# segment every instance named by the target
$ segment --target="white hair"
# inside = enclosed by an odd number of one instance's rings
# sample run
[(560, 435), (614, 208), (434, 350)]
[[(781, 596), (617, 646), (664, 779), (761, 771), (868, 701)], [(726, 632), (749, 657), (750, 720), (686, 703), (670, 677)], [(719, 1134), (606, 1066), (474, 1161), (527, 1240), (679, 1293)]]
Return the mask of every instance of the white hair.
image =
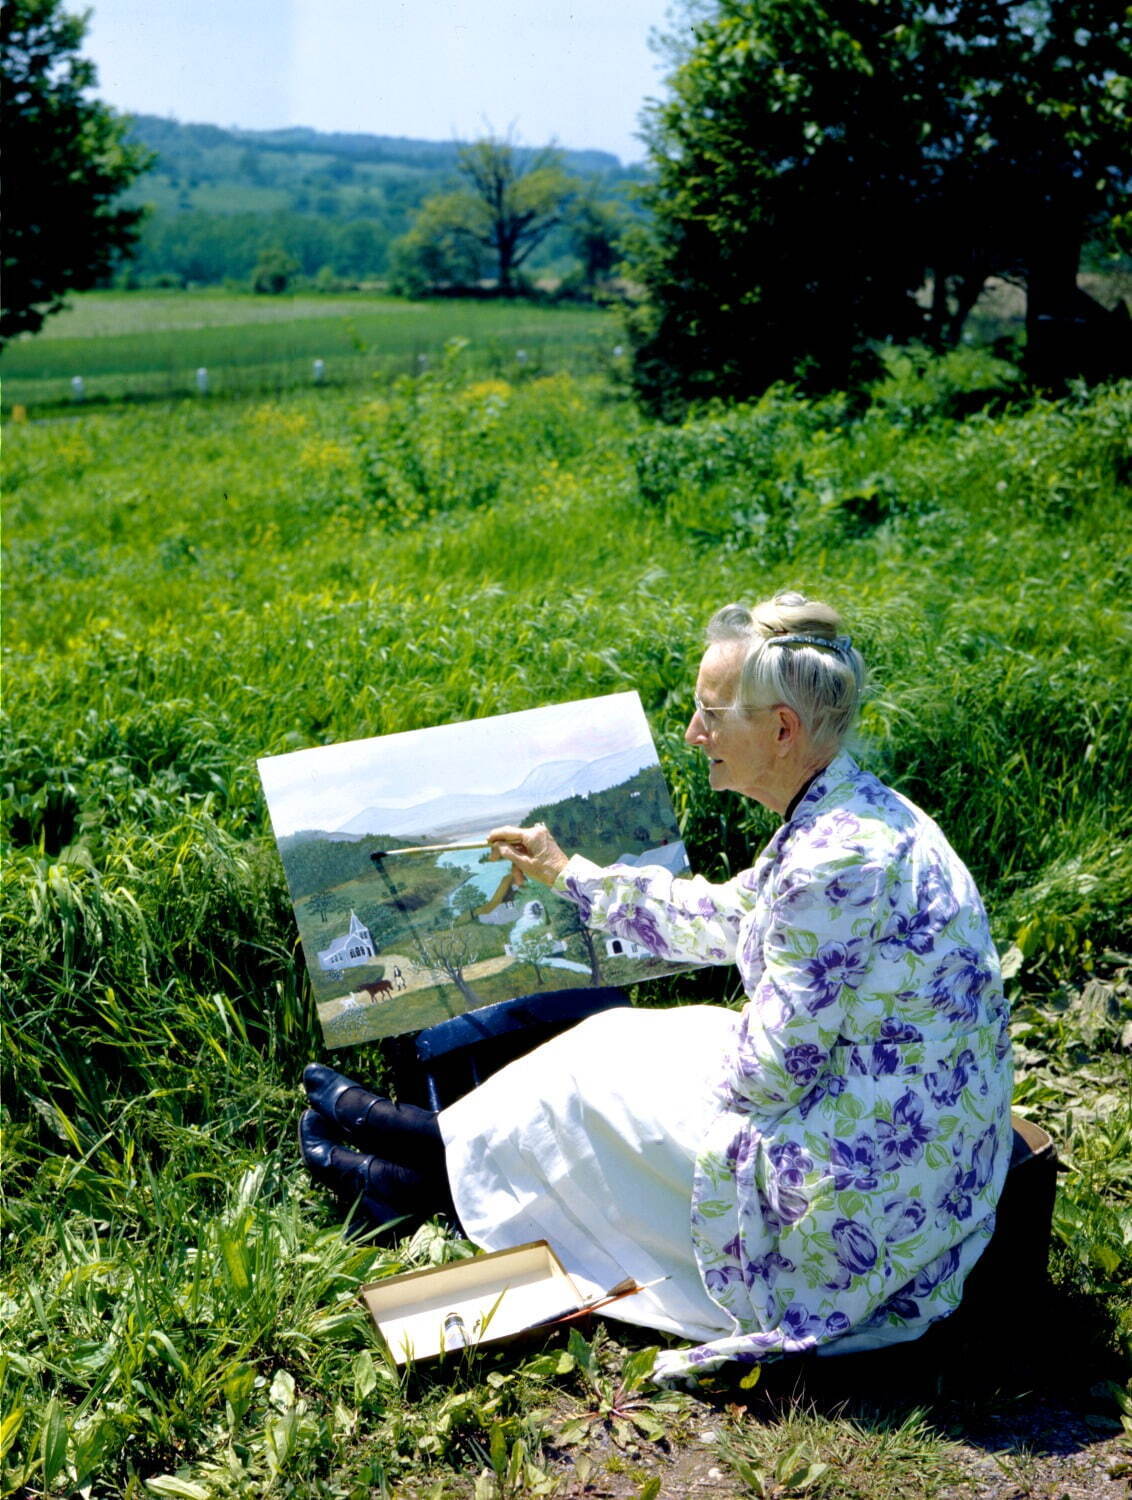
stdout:
[(796, 712), (817, 751), (833, 756), (841, 747), (854, 722), (865, 683), (865, 664), (848, 636), (841, 633), (841, 617), (833, 607), (795, 591), (784, 591), (757, 605), (729, 604), (717, 611), (708, 623), (705, 636), (709, 644), (739, 642), (746, 648), (738, 683), (738, 705), (748, 710), (783, 702)]

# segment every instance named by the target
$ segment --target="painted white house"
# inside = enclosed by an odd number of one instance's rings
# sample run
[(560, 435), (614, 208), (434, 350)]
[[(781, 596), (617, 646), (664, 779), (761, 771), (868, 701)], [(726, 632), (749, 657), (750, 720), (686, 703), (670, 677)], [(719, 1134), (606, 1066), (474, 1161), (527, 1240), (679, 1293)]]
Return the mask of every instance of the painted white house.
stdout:
[(635, 959), (641, 959), (648, 958), (653, 956), (648, 949), (630, 939), (621, 936), (607, 935), (605, 939), (605, 948), (607, 957), (625, 957)]
[(368, 963), (375, 957), (374, 945), (368, 928), (360, 921), (355, 912), (351, 909), (348, 932), (335, 939), (327, 949), (318, 952), (317, 957), (321, 969), (326, 970), (344, 969)]

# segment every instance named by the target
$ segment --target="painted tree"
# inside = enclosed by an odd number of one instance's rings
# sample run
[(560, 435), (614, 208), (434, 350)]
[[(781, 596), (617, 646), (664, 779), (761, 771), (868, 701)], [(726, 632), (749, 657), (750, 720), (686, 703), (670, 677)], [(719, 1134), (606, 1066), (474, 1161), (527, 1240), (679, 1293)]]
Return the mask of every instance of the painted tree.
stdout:
[(308, 910), (315, 914), (321, 922), (326, 923), (330, 917), (344, 913), (349, 910), (349, 904), (344, 897), (335, 892), (323, 890), (315, 892), (307, 901)]
[(95, 286), (134, 245), (143, 210), (120, 205), (119, 196), (150, 163), (150, 153), (126, 141), (127, 122), (87, 93), (97, 83), (94, 65), (78, 53), (86, 30), (86, 17), (64, 13), (60, 0), (6, 0), (0, 12), (0, 127), (4, 144), (4, 208), (2, 306), (0, 310), (0, 345), (21, 333), (38, 331), (47, 317), (63, 307), (65, 293)]
[(572, 938), (577, 938), (589, 964), (591, 976), (590, 982), (595, 987), (601, 987), (603, 981), (596, 937), (582, 919), (579, 909), (572, 901), (556, 901), (551, 908), (553, 930), (559, 937), (568, 941)]
[[(1044, 365), (1053, 330), (1084, 315), (1076, 286), (1077, 263), (1085, 236), (1112, 215), (1128, 182), (1130, 72), (1127, 11), (1112, 0), (958, 0), (940, 7), (902, 0), (879, 5), (850, 0), (693, 0), (685, 33), (669, 42), (673, 64), (666, 97), (646, 111), (645, 131), (654, 173), (645, 197), (654, 218), (638, 240), (634, 274), (647, 291), (647, 305), (633, 326), (636, 388), (652, 409), (676, 413), (699, 396), (749, 397), (779, 378), (839, 386), (852, 380), (870, 341), (921, 339), (940, 348), (954, 343), (988, 274), (1010, 272), (1026, 280), (1032, 358)], [(917, 295), (926, 283), (934, 289), (926, 307)]]
[(376, 951), (389, 946), (395, 940), (401, 938), (404, 934), (405, 925), (401, 917), (386, 904), (378, 902), (369, 902), (359, 905), (356, 909), (357, 916), (369, 932)]
[(515, 945), (515, 956), (533, 968), (537, 984), (541, 987), (543, 983), (543, 964), (554, 955), (558, 944), (553, 932), (546, 927), (526, 931)]
[(446, 979), (455, 985), (466, 1003), (465, 1008), (475, 1010), (487, 1002), (473, 990), (465, 977), (465, 969), (480, 956), (466, 934), (449, 931), (429, 934), (426, 938), (419, 938), (418, 943), (424, 965), (436, 975), (439, 982)]
[(460, 886), (453, 894), (451, 899), (453, 908), (462, 916), (470, 916), (479, 907), (485, 904), (486, 898), (474, 881), (469, 880)]

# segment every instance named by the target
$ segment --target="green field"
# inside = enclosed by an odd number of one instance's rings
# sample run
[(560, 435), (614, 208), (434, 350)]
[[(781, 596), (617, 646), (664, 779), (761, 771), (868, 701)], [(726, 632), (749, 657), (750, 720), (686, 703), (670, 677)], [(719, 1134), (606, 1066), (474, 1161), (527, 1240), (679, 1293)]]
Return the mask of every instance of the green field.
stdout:
[(40, 334), (15, 341), (0, 356), (4, 410), (73, 404), (72, 379), (82, 377), (86, 401), (197, 395), (196, 370), (207, 369), (209, 395), (278, 391), (314, 383), (314, 360), (323, 360), (325, 384), (346, 385), (420, 371), (423, 362), (439, 360), (449, 339), (469, 339), (477, 371), (511, 376), (566, 369), (579, 373), (606, 372), (618, 363), (619, 328), (613, 314), (592, 307), (562, 308), (500, 302), (414, 302), (371, 294), (268, 296), (204, 291), (193, 293), (90, 293), (74, 299), (74, 305), (48, 321)]
[[(686, 1457), (720, 1468), (719, 1495), (793, 1495), (809, 1461), (830, 1463), (803, 1491), (830, 1500), (969, 1494), (958, 1451), (996, 1413), (1041, 1435), (1053, 1404), (1117, 1449), (1132, 1333), (1132, 810), (1132, 691), (1129, 656), (1132, 387), (1080, 392), (1056, 403), (1025, 398), (1010, 372), (974, 357), (892, 356), (889, 377), (860, 400), (771, 393), (754, 405), (655, 428), (594, 375), (484, 375), (473, 343), (398, 385), (105, 407), (6, 426), (4, 955), (4, 1495), (35, 1496), (497, 1497), (545, 1494), (685, 1497)], [(775, 822), (755, 806), (709, 793), (703, 762), (683, 742), (704, 620), (719, 603), (791, 585), (838, 603), (873, 672), (859, 754), (938, 819), (981, 883), (1009, 978), (1017, 1056), (1017, 1107), (1053, 1132), (1063, 1163), (1055, 1221), (1055, 1294), (1042, 1309), (1002, 1307), (1002, 1323), (883, 1400), (861, 1382), (847, 1407), (807, 1408), (736, 1390), (659, 1406), (616, 1341), (508, 1350), (438, 1370), (398, 1374), (386, 1363), (354, 1294), (361, 1281), (466, 1252), (439, 1230), (387, 1248), (341, 1236), (337, 1211), (299, 1168), (294, 1140), (303, 1062), (325, 1054), (256, 770), (258, 756), (634, 688), (641, 693), (694, 867), (717, 878), (744, 868)], [(638, 997), (655, 1003), (736, 1000), (734, 973), (708, 969), (659, 981)], [(402, 327), (483, 317), (506, 348), (534, 342), (496, 307), (401, 311)], [(187, 330), (120, 335), (143, 367), (146, 339), (180, 338), (188, 370), (200, 348)], [(372, 1043), (335, 1058), (366, 1079), (382, 1076), (383, 1051)], [(104, 340), (66, 337), (63, 322), (35, 355)], [(307, 317), (259, 327), (264, 338), (321, 326)], [(601, 315), (568, 315), (551, 327), (600, 330)], [(201, 329), (233, 348), (256, 330)]]

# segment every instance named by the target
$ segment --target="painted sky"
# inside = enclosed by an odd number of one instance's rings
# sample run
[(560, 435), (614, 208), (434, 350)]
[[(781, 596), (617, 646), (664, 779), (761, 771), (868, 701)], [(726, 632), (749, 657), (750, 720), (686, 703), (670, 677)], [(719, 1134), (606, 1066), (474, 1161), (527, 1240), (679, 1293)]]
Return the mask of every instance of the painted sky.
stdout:
[(258, 763), (276, 837), (308, 829), (337, 829), (368, 806), (409, 807), (452, 792), (493, 794), (515, 788), (534, 768), (551, 760), (574, 759), (592, 761), (617, 751), (649, 744), (652, 737), (637, 693), (627, 692), (449, 725), (300, 751), (262, 759)]
[[(645, 98), (662, 93), (663, 61), (649, 46), (650, 32), (670, 30), (667, 0), (416, 0), (95, 0), (84, 50), (99, 69), (98, 95), (117, 109), (248, 129), (292, 126), (442, 140), (513, 131), (523, 143), (609, 150), (626, 163), (643, 159), (638, 116)], [(86, 8), (72, 0), (67, 9)]]

